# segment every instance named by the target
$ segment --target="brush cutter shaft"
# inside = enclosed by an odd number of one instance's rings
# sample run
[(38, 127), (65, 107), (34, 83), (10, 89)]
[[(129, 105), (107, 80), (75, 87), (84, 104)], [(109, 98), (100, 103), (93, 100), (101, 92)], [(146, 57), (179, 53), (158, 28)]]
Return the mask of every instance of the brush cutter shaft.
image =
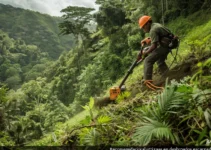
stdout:
[(127, 73), (122, 81), (119, 86), (120, 90), (121, 88), (124, 84), (127, 79), (132, 72), (136, 65), (137, 66), (141, 61), (142, 63), (142, 59), (139, 60), (138, 58), (135, 62), (134, 60), (134, 62), (130, 67)]
[[(137, 59), (133, 63), (130, 67), (127, 73), (122, 81), (119, 86), (120, 87), (112, 87), (109, 92), (110, 92), (110, 100), (116, 100), (116, 99), (121, 92), (122, 90), (123, 92), (122, 87), (129, 76), (132, 72), (135, 67), (136, 66), (145, 59), (142, 57), (142, 53), (140, 52), (140, 54), (139, 54)], [(141, 51), (144, 49), (142, 47)]]
[(132, 71), (135, 67), (137, 65), (138, 59), (130, 66), (130, 67), (126, 75), (119, 86), (120, 87), (114, 87), (110, 88), (110, 92), (109, 90), (110, 94), (110, 100), (116, 100), (116, 99), (120, 93), (121, 91), (121, 89), (128, 77), (132, 72)]
[(143, 58), (142, 54), (144, 49), (144, 47), (142, 47), (139, 54), (137, 58), (130, 67), (127, 73), (122, 81), (119, 86), (120, 90), (121, 88), (124, 84), (127, 79), (132, 72), (135, 67), (136, 66), (141, 62), (142, 62), (144, 58)]

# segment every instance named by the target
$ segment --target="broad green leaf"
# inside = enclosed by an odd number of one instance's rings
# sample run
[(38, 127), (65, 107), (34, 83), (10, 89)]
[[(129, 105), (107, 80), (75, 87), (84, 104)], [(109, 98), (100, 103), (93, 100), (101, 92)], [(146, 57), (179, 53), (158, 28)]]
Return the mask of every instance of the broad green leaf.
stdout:
[(91, 122), (91, 117), (90, 116), (86, 116), (85, 119), (84, 119), (79, 122), (84, 125), (89, 125)]
[(177, 89), (177, 92), (183, 93), (192, 92), (193, 90), (193, 88), (189, 86), (183, 85), (181, 87), (180, 85)]

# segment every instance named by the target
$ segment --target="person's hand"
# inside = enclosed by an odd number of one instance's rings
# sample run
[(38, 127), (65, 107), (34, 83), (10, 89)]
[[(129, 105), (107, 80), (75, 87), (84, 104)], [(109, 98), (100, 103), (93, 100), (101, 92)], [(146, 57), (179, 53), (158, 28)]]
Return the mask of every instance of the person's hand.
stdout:
[(148, 51), (149, 47), (147, 47), (143, 49), (142, 54), (144, 56), (148, 55)]
[(145, 51), (143, 51), (142, 55), (145, 56), (147, 55), (147, 52)]
[(138, 54), (138, 56), (137, 60), (138, 60), (142, 59), (143, 53), (141, 49)]

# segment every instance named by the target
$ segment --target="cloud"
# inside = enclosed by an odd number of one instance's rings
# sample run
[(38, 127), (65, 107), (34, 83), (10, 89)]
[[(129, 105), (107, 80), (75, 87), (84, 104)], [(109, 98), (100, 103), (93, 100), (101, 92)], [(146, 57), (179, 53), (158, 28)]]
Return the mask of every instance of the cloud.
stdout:
[(40, 12), (41, 13), (50, 14), (48, 15), (55, 16), (59, 16), (63, 15), (60, 13), (60, 11), (68, 6), (78, 6), (94, 8), (97, 10), (98, 10), (98, 6), (95, 4), (95, 0), (0, 0), (0, 3), (4, 4), (8, 4), (13, 6), (16, 7), (27, 9)]

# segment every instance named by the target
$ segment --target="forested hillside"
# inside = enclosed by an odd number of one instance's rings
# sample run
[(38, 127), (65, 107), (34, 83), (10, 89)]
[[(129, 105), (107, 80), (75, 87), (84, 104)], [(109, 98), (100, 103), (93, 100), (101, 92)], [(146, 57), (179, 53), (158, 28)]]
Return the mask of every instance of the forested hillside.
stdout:
[(0, 29), (8, 34), (10, 38), (19, 39), (23, 40), (26, 44), (35, 45), (40, 48), (42, 52), (47, 52), (50, 58), (55, 59), (57, 59), (62, 52), (68, 50), (72, 47), (74, 46), (74, 37), (70, 35), (66, 36), (59, 36), (60, 31), (59, 30), (58, 24), (62, 21), (60, 17), (54, 17), (36, 12), (19, 8), (15, 8), (9, 5), (6, 5), (0, 4)]
[(49, 65), (50, 61), (49, 57), (47, 52), (42, 52), (38, 46), (34, 45), (26, 45), (24, 41), (19, 39), (17, 40), (13, 40), (15, 39), (9, 37), (7, 33), (0, 31), (1, 47), (0, 54), (0, 64), (1, 62), (0, 71), (0, 79), (1, 83), (5, 83), (8, 87), (12, 89), (16, 89), (20, 87), (23, 83), (42, 75), (42, 71), (46, 68), (46, 65)]
[(42, 75), (42, 71), (51, 64), (51, 61), (58, 59), (61, 54), (65, 51), (69, 51), (75, 45), (75, 41), (73, 35), (69, 35), (63, 36), (59, 35), (60, 31), (58, 25), (63, 20), (59, 17), (52, 17), (48, 15), (42, 14), (28, 10), (17, 8), (7, 5), (0, 4), (0, 12), (1, 46), (0, 52), (1, 54), (0, 59), (1, 63), (0, 70), (0, 80), (2, 83), (6, 83), (9, 88), (16, 89), (23, 83)]
[[(5, 27), (0, 24), (1, 30), (1, 66), (0, 111), (0, 144), (4, 146), (11, 146), (15, 145), (22, 146), (58, 146), (62, 145), (73, 146), (96, 146), (100, 149), (109, 146), (210, 146), (211, 111), (209, 107), (211, 94), (210, 72), (211, 26), (211, 5), (209, 0), (197, 0), (193, 1), (185, 0), (160, 0), (156, 1), (142, 0), (95, 0), (100, 6), (99, 11), (91, 15), (90, 13), (92, 9), (72, 6), (62, 10), (65, 14), (58, 26), (48, 24), (45, 30), (50, 32), (59, 27), (62, 34), (73, 34), (77, 44), (74, 48), (61, 54), (55, 62), (45, 61), (53, 45), (54, 38), (45, 41), (50, 43), (44, 46), (44, 51), (37, 44), (43, 41), (36, 40), (28, 36), (39, 37), (43, 31), (34, 32), (39, 26), (24, 31), (27, 24), (22, 28), (17, 27), (5, 28), (12, 24), (5, 20), (14, 15), (4, 10)], [(93, 105), (101, 101), (96, 97), (103, 97), (108, 96), (108, 89), (113, 85), (118, 85), (132, 63), (136, 58), (140, 48), (140, 41), (148, 35), (138, 28), (138, 18), (143, 15), (148, 15), (152, 16), (153, 21), (161, 23), (168, 27), (173, 32), (180, 37), (180, 45), (176, 60), (168, 74), (168, 80), (163, 82), (165, 86), (164, 91), (155, 91), (145, 90), (140, 86), (143, 73), (143, 65), (138, 66), (126, 83), (127, 91), (121, 94), (115, 102), (99, 109)], [(12, 83), (10, 77), (21, 75), (17, 68), (25, 65), (28, 69), (27, 63), (42, 64), (35, 67), (25, 76), (21, 76), (25, 80), (17, 88), (13, 88), (14, 81), (20, 81), (15, 79)], [(17, 16), (31, 15), (40, 16), (33, 24), (37, 22), (43, 22), (39, 13), (30, 12), (20, 13), (21, 9), (15, 9), (9, 6), (1, 5), (1, 9), (10, 8), (21, 15)], [(86, 28), (92, 20), (97, 23), (96, 31), (92, 33)], [(173, 61), (176, 51), (172, 51), (173, 55), (169, 55), (167, 62), (169, 66)], [(157, 69), (155, 65), (155, 79), (161, 81), (156, 73)], [(15, 62), (15, 66), (11, 65), (10, 61)], [(17, 17), (12, 20), (21, 21)], [(29, 33), (25, 39), (24, 33)], [(20, 36), (22, 40), (15, 38)]]

